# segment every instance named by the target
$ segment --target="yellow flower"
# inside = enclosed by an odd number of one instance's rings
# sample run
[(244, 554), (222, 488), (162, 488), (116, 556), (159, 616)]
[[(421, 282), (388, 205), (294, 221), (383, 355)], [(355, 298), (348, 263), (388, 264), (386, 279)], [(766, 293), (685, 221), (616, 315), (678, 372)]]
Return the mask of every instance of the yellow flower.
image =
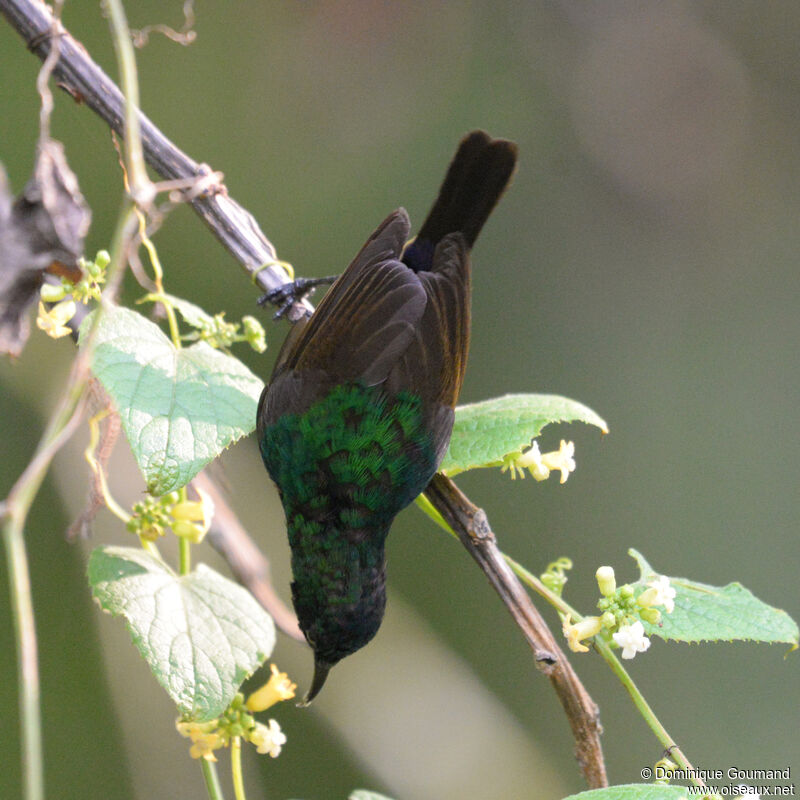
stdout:
[(226, 739), (217, 731), (218, 719), (202, 723), (177, 720), (176, 728), (183, 737), (191, 739), (193, 744), (190, 749), (190, 756), (195, 759), (204, 758), (210, 761), (216, 761), (213, 751), (226, 745)]
[(195, 723), (183, 721), (179, 719), (176, 722), (176, 729), (184, 738), (188, 738), (192, 736), (193, 729), (197, 726)]
[(70, 321), (74, 315), (76, 310), (76, 303), (72, 300), (66, 300), (59, 303), (48, 310), (42, 302), (39, 303), (37, 321), (37, 326), (49, 336), (53, 338), (59, 338), (71, 334), (71, 329), (65, 325)]
[(544, 480), (549, 476), (549, 472), (542, 462), (538, 442), (534, 441), (530, 449), (524, 453), (511, 455), (506, 460), (502, 468), (502, 471), (510, 470), (512, 480), (517, 478), (517, 474), (524, 479), (526, 468), (530, 470), (532, 476), (538, 481)]
[(187, 501), (179, 503), (172, 508), (171, 515), (175, 521), (171, 527), (176, 535), (186, 538), (195, 543), (199, 543), (204, 538), (210, 527), (215, 511), (213, 500), (208, 494), (201, 489), (197, 488), (200, 501)]
[(590, 638), (599, 633), (602, 627), (602, 623), (600, 618), (595, 616), (585, 618), (581, 621), (574, 624), (571, 623), (571, 615), (567, 614), (562, 623), (562, 630), (564, 635), (567, 639), (570, 650), (574, 652), (588, 652), (589, 648), (582, 644), (581, 640)]
[(276, 758), (280, 753), (283, 745), (286, 741), (286, 737), (282, 732), (279, 725), (274, 719), (270, 719), (268, 726), (258, 722), (255, 723), (255, 727), (249, 732), (248, 737), (250, 742), (256, 745), (258, 754), (269, 754), (272, 758)]
[(280, 673), (275, 664), (271, 664), (271, 678), (266, 684), (248, 697), (246, 707), (249, 711), (256, 712), (263, 711), (278, 702), (294, 698), (297, 685), (289, 680), (287, 673)]
[(195, 759), (203, 758), (209, 761), (217, 761), (213, 751), (224, 746), (224, 742), (221, 736), (216, 733), (205, 734), (196, 740), (190, 748), (190, 756)]

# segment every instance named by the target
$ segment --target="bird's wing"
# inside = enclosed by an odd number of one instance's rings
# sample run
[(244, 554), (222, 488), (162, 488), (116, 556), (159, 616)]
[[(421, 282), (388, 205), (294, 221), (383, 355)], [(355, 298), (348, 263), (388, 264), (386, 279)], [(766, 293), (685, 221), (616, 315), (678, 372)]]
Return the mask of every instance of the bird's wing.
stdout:
[(459, 233), (445, 236), (436, 248), (432, 270), (417, 273), (427, 298), (425, 309), (407, 349), (390, 374), (387, 385), (390, 390), (408, 387), (428, 401), (451, 407), (455, 405), (463, 381), (469, 343), (470, 325), (470, 278), (469, 255), (463, 238)]
[(333, 385), (348, 381), (360, 381), (369, 386), (382, 383), (413, 340), (427, 303), (427, 294), (420, 277), (399, 260), (410, 227), (406, 211), (399, 209), (389, 216), (376, 230), (350, 265), (329, 290), (308, 322), (296, 331), (292, 331), (280, 354), (265, 401), (268, 418), (273, 419), (284, 413), (295, 413), (318, 399)]

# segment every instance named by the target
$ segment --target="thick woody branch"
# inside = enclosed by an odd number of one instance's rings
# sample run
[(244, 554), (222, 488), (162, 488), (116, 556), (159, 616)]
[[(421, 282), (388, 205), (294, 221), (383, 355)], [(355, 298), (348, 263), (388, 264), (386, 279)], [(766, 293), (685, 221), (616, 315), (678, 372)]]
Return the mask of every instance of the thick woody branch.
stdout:
[(607, 778), (600, 740), (601, 728), (598, 708), (586, 691), (528, 594), (510, 569), (498, 547), (484, 511), (473, 504), (450, 479), (437, 473), (426, 490), (426, 496), (456, 533), (460, 541), (480, 567), (503, 601), (531, 647), (536, 665), (550, 680), (567, 715), (576, 743), (575, 753), (588, 785), (593, 788), (607, 786)]

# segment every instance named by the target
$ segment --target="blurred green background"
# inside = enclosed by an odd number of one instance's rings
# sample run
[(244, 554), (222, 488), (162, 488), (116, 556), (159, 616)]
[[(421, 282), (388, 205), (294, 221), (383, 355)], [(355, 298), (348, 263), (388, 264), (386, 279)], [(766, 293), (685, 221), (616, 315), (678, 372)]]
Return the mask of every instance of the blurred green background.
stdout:
[[(566, 485), (511, 482), (497, 471), (464, 475), (458, 484), (486, 510), (504, 549), (536, 573), (561, 554), (576, 561), (567, 590), (570, 602), (590, 613), (596, 598), (595, 568), (612, 563), (623, 581), (636, 576), (625, 551), (634, 545), (662, 572), (720, 584), (739, 579), (761, 598), (798, 616), (800, 301), (800, 6), (795, 2), (455, 2), (249, 2), (199, 5), (196, 44), (185, 49), (156, 35), (138, 55), (143, 108), (191, 156), (224, 172), (230, 193), (254, 214), (283, 257), (308, 277), (340, 271), (387, 212), (402, 204), (420, 224), (460, 136), (477, 126), (520, 143), (520, 172), (474, 250), (474, 331), (463, 402), (519, 391), (560, 393), (586, 402), (608, 420), (612, 432), (605, 438), (583, 426), (545, 431), (545, 449), (563, 436), (576, 440), (578, 468)], [(273, 710), (289, 738), (280, 759), (246, 756), (248, 797), (334, 799), (361, 785), (397, 798), (556, 798), (583, 788), (568, 727), (547, 681), (537, 674), (525, 643), (484, 578), (465, 553), (412, 507), (399, 517), (389, 541), (389, 606), (385, 625), (372, 645), (339, 666), (310, 711), (286, 704)], [(85, 431), (59, 457), (34, 510), (28, 536), (41, 656), (49, 795), (60, 798), (196, 798), (204, 795), (200, 772), (172, 727), (176, 712), (131, 647), (122, 623), (97, 613), (85, 584), (85, 556), (93, 544), (126, 540), (110, 515), (99, 515), (93, 541), (69, 546), (62, 535), (86, 494)], [(698, 768), (800, 768), (798, 748), (798, 660), (784, 649), (740, 643), (693, 647), (655, 642), (630, 670), (672, 735)], [(27, 462), (64, 381), (73, 345), (34, 333), (19, 362), (0, 364), (3, 449), (0, 496)], [(156, 239), (170, 291), (234, 318), (255, 312), (253, 286), (188, 208), (174, 211)], [(62, 93), (52, 123), (95, 215), (86, 251), (107, 246), (122, 192), (116, 158), (105, 125)], [(32, 169), (38, 119), (37, 62), (4, 21), (0, 21), (0, 157), (17, 192)], [(599, 658), (570, 656), (601, 709), (611, 782), (633, 782), (661, 749)], [(272, 560), (277, 589), (288, 600), (288, 552), (279, 502), (249, 438), (224, 455), (224, 471), (241, 518)], [(19, 796), (14, 660), (6, 578), (0, 593), (0, 767), (4, 798)], [(112, 75), (117, 75), (106, 23), (96, 3), (70, 2), (63, 15), (68, 28)], [(113, 491), (127, 504), (139, 498), (143, 484), (123, 444), (113, 457)], [(281, 636), (273, 659), (305, 689), (312, 671), (309, 651)], [(131, 25), (181, 24), (180, 3), (128, 3)], [(238, 354), (265, 379), (287, 327), (269, 323), (267, 355)], [(212, 551), (197, 556), (224, 570)], [(140, 294), (130, 281), (127, 301)]]

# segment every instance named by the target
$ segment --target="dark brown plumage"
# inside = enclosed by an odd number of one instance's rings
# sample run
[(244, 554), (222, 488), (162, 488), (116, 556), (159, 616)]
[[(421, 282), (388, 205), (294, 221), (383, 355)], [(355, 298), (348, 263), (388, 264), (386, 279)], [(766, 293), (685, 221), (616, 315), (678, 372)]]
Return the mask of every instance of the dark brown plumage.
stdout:
[(510, 179), (516, 163), (516, 145), (475, 131), (461, 142), (434, 205), (418, 236), (407, 244), (411, 224), (404, 209), (396, 210), (380, 225), (306, 322), (296, 324), (285, 342), (258, 410), (258, 435), (264, 463), (278, 487), (286, 513), (294, 574), (293, 597), (301, 628), (315, 652), (315, 677), (307, 701), (319, 691), (330, 667), (368, 642), (378, 630), (385, 605), (384, 541), (394, 516), (424, 489), (441, 462), (449, 442), (455, 406), (464, 377), (470, 333), (470, 248)]

